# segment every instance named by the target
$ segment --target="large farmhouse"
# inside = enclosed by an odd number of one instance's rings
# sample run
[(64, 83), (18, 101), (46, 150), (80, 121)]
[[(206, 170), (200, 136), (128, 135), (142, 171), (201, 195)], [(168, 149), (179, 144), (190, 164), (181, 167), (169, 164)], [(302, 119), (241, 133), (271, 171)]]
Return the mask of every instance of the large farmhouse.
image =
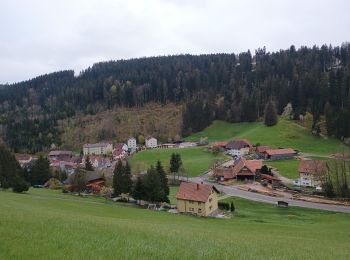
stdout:
[(249, 153), (253, 146), (250, 144), (248, 140), (244, 139), (240, 140), (237, 140), (228, 142), (225, 148), (227, 148), (226, 149), (230, 155), (239, 157), (245, 155)]
[(103, 143), (87, 144), (86, 143), (83, 147), (83, 151), (84, 155), (102, 155), (110, 153), (112, 153), (113, 147), (112, 143), (104, 142)]
[(240, 158), (235, 164), (232, 168), (215, 169), (214, 173), (215, 177), (219, 180), (221, 181), (225, 181), (233, 179), (239, 179), (243, 180), (248, 179), (255, 179), (255, 177), (259, 172), (263, 165), (262, 160), (247, 160), (244, 158)]
[(210, 215), (215, 212), (218, 208), (218, 203), (217, 194), (220, 192), (212, 185), (202, 184), (182, 182), (176, 195), (177, 203), (177, 210), (181, 213), (188, 213), (201, 216), (206, 216)]
[(321, 161), (313, 160), (302, 160), (300, 162), (298, 170), (300, 175), (300, 178), (294, 181), (294, 184), (300, 186), (304, 186), (315, 187), (320, 185), (321, 184), (320, 180), (320, 176), (325, 172), (326, 168), (325, 163)]

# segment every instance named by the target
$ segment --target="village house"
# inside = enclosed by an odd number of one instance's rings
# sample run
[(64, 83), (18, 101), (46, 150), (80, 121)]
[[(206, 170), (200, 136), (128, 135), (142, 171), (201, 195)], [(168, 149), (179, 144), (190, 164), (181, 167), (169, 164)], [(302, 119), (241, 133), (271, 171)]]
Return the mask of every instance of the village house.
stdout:
[(147, 137), (145, 141), (145, 144), (146, 148), (156, 148), (157, 146), (157, 139), (153, 137)]
[(77, 163), (75, 163), (71, 161), (66, 161), (52, 160), (50, 163), (50, 167), (54, 169), (56, 169), (62, 172), (64, 172), (68, 175), (73, 174), (75, 170), (77, 167)]
[(177, 208), (178, 212), (183, 213), (187, 213), (202, 216), (208, 216), (214, 213), (218, 210), (218, 200), (217, 196), (219, 192), (213, 185), (192, 183), (182, 182), (176, 195), (177, 203)]
[(112, 153), (113, 149), (113, 147), (112, 143), (106, 142), (100, 142), (102, 143), (89, 144), (85, 144), (83, 147), (83, 154), (86, 155), (106, 155), (104, 154)]
[[(88, 192), (99, 193), (101, 189), (105, 184), (105, 180), (103, 174), (99, 172), (93, 171), (84, 171), (84, 179), (86, 183), (86, 188)], [(67, 179), (64, 182), (64, 184), (69, 185), (73, 185), (75, 176), (76, 173), (72, 173), (74, 174), (69, 175)]]
[(241, 140), (229, 141), (225, 148), (231, 156), (234, 156), (239, 157), (245, 155), (249, 153), (253, 147), (249, 142), (248, 140), (244, 139)]
[(234, 179), (243, 180), (248, 180), (246, 179), (254, 180), (256, 176), (260, 171), (263, 165), (262, 160), (247, 160), (244, 158), (240, 158), (235, 164), (233, 167), (227, 168), (215, 169), (214, 171), (214, 175), (218, 181), (226, 181)]
[(69, 160), (72, 156), (72, 151), (67, 151), (57, 150), (53, 150), (55, 151), (50, 151), (48, 155), (50, 160)]
[(323, 161), (313, 160), (301, 160), (298, 169), (300, 175), (299, 179), (295, 180), (294, 184), (298, 186), (314, 187), (321, 186), (320, 177), (326, 170), (326, 166), (324, 162)]
[(113, 152), (113, 159), (116, 160), (120, 160), (126, 158), (128, 154), (128, 147), (127, 145), (122, 143), (117, 143), (119, 144), (116, 144), (114, 149)]
[[(111, 165), (111, 160), (108, 158), (101, 156), (97, 156), (91, 155), (93, 156), (89, 156), (89, 159), (91, 163), (94, 168), (101, 168), (110, 167)], [(84, 156), (82, 163), (83, 167), (85, 167), (87, 156)]]
[(132, 137), (129, 137), (127, 141), (127, 145), (130, 152), (135, 152), (137, 148), (137, 142), (136, 138)]
[(289, 159), (293, 159), (296, 154), (296, 151), (290, 148), (285, 148), (287, 149), (267, 149), (264, 153), (265, 155), (265, 159), (276, 160), (282, 160)]
[(26, 154), (16, 154), (15, 157), (16, 159), (19, 163), (22, 168), (26, 168), (25, 167), (30, 165), (32, 163), (33, 159), (34, 158), (30, 155)]

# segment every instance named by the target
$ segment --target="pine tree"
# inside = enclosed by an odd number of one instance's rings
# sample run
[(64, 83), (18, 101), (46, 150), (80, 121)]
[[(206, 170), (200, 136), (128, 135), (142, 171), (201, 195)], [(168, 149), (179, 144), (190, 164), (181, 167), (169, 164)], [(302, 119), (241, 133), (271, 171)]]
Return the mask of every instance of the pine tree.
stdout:
[(49, 161), (46, 157), (40, 156), (32, 168), (30, 174), (30, 181), (32, 185), (43, 185), (50, 177), (50, 172)]
[(132, 193), (133, 198), (137, 200), (141, 200), (145, 199), (145, 192), (143, 180), (139, 177), (138, 176), (134, 187)]
[(12, 187), (14, 192), (20, 192), (27, 191), (29, 187), (29, 184), (25, 181), (22, 169), (21, 168), (14, 155), (4, 147), (0, 145), (0, 186), (2, 189), (6, 189)]
[(89, 171), (93, 171), (94, 169), (89, 157), (90, 156), (87, 156), (85, 162), (85, 170)]
[(164, 195), (164, 199), (163, 197), (164, 202), (169, 202), (168, 196), (170, 191), (169, 192), (168, 179), (166, 173), (160, 161), (159, 160), (157, 161), (156, 170), (159, 175), (161, 182)]
[(72, 184), (73, 184), (74, 191), (78, 192), (79, 196), (81, 192), (83, 192), (86, 188), (87, 181), (86, 178), (86, 173), (83, 169), (79, 168), (77, 168), (74, 173)]
[(131, 174), (131, 170), (130, 166), (128, 162), (126, 162), (126, 164), (124, 168), (123, 175), (123, 180), (122, 193), (126, 193), (131, 194), (132, 190), (132, 183)]
[(114, 191), (113, 196), (117, 196), (121, 194), (123, 192), (122, 188), (123, 184), (123, 176), (124, 168), (121, 160), (118, 160), (118, 161), (115, 168), (113, 174), (114, 172), (113, 181), (113, 187)]
[(164, 193), (160, 177), (153, 165), (148, 169), (145, 179), (145, 192), (146, 196), (145, 196), (148, 201), (155, 202), (159, 202), (164, 201), (165, 194)]
[(278, 120), (276, 107), (274, 102), (273, 101), (269, 101), (266, 106), (265, 108), (264, 115), (264, 122), (266, 126), (271, 126), (276, 125)]

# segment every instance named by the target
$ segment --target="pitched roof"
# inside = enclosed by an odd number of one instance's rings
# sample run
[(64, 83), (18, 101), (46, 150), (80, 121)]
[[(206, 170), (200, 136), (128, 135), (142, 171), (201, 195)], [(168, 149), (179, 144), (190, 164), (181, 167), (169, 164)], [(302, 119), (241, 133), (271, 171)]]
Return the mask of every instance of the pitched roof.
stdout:
[(271, 155), (279, 155), (292, 154), (296, 154), (296, 151), (294, 149), (288, 148), (284, 148), (286, 149), (269, 149), (265, 151), (266, 154)]
[(17, 161), (27, 161), (32, 159), (31, 155), (25, 154), (16, 154), (15, 157)]
[(157, 140), (157, 139), (151, 136), (149, 136), (145, 139), (148, 140), (153, 139)]
[(124, 145), (127, 145), (123, 143), (116, 143), (115, 145), (115, 149), (122, 149)]
[(323, 161), (315, 160), (301, 160), (298, 169), (299, 173), (306, 173), (315, 175), (318, 174), (322, 173), (326, 168), (326, 166), (324, 162)]
[(214, 175), (217, 177), (224, 177), (224, 179), (228, 179), (233, 178), (233, 175), (232, 168), (218, 168), (214, 170)]
[(245, 167), (253, 174), (255, 174), (257, 170), (261, 169), (263, 164), (262, 165), (262, 160), (246, 160), (245, 158), (241, 158), (233, 168), (233, 174), (234, 176), (240, 174), (241, 170)]
[(270, 147), (268, 146), (259, 146), (257, 147), (256, 148), (256, 152), (261, 153), (265, 152), (265, 151), (270, 149)]
[(176, 195), (176, 199), (188, 200), (195, 201), (206, 202), (211, 194), (213, 190), (218, 193), (218, 191), (213, 185), (203, 184), (192, 183), (182, 182)]
[(226, 149), (230, 149), (239, 150), (243, 148), (250, 147), (248, 148), (252, 148), (252, 146), (249, 142), (248, 140), (244, 139), (240, 140), (236, 140), (228, 142), (227, 146), (226, 144)]

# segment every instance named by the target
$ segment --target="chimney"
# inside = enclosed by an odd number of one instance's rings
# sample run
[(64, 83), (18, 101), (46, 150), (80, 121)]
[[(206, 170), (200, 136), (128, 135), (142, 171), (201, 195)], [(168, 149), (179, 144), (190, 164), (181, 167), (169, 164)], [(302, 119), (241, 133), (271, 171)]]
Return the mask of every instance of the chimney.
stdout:
[(197, 182), (197, 190), (199, 190), (199, 184)]

